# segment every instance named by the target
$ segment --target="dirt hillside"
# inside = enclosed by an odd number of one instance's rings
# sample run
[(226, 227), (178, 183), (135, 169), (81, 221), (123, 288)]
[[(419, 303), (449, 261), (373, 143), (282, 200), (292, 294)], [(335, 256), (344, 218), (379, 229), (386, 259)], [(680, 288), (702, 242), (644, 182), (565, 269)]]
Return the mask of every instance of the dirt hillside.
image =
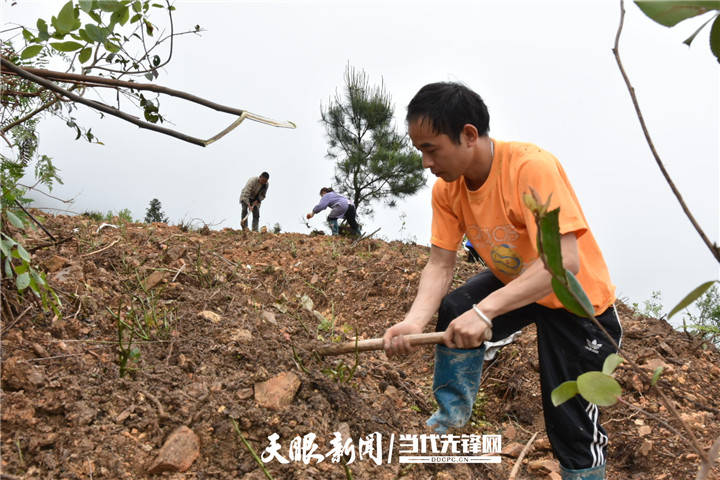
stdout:
[[(502, 435), (503, 460), (496, 464), (399, 464), (396, 452), (388, 464), (388, 440), (404, 435), (429, 433), (423, 423), (434, 408), (432, 393), (432, 348), (421, 348), (402, 362), (389, 362), (381, 352), (360, 353), (357, 368), (353, 354), (321, 360), (312, 349), (333, 342), (381, 336), (386, 328), (401, 319), (413, 299), (429, 250), (418, 245), (367, 239), (355, 244), (350, 239), (296, 234), (246, 233), (235, 230), (188, 232), (162, 224), (134, 224), (102, 227), (87, 217), (43, 216), (46, 228), (65, 243), (34, 250), (32, 259), (43, 269), (62, 302), (61, 314), (44, 313), (29, 294), (20, 299), (3, 283), (4, 309), (2, 313), (1, 479), (266, 479), (243, 440), (261, 456), (276, 432), (286, 465), (272, 458), (265, 467), (274, 479), (507, 479), (519, 453), (535, 432), (540, 432), (523, 461), (517, 478), (557, 479), (557, 466), (544, 433), (533, 326), (486, 364), (482, 387), (470, 425), (458, 435)], [(651, 371), (660, 363), (667, 365), (660, 383), (706, 449), (720, 434), (720, 353), (702, 346), (659, 319), (639, 318), (621, 304), (625, 352)], [(621, 364), (617, 376), (624, 389), (623, 400), (650, 413), (651, 417), (622, 404), (601, 410), (610, 438), (609, 479), (689, 479), (695, 476), (700, 461), (675, 431), (679, 426), (658, 403), (657, 394)], [(312, 456), (330, 452), (338, 430), (357, 447), (348, 465)], [(308, 464), (290, 454), (294, 437), (313, 433), (318, 450), (306, 449)], [(457, 284), (479, 268), (458, 258)], [(44, 232), (31, 231), (26, 248), (48, 243)], [(382, 465), (373, 462), (371, 447), (381, 433)]]

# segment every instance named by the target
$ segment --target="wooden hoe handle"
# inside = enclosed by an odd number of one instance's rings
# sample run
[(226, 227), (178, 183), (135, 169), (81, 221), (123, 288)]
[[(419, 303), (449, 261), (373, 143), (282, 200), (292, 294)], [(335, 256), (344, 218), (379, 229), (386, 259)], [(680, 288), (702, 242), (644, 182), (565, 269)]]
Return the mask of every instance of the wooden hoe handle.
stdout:
[[(320, 348), (316, 351), (323, 356), (329, 356), (355, 352), (356, 348), (358, 352), (360, 352), (383, 349), (383, 338), (372, 338), (374, 339), (361, 340), (357, 342), (353, 341), (339, 344), (329, 345)], [(417, 345), (438, 344), (442, 343), (444, 332), (428, 333), (405, 335), (411, 345)]]

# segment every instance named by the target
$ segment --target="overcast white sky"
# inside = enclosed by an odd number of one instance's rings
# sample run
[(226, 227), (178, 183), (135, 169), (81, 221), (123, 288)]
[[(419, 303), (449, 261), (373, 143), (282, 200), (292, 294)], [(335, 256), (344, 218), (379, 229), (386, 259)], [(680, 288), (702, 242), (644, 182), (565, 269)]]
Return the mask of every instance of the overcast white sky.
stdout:
[[(611, 51), (619, 17), (618, 1), (381, 1), (177, 2), (176, 29), (188, 29), (199, 23), (205, 31), (201, 37), (185, 36), (177, 40), (174, 59), (157, 83), (280, 120), (293, 120), (299, 128), (288, 130), (247, 122), (215, 144), (203, 149), (108, 117), (98, 122), (96, 114), (83, 112), (81, 117), (106, 146), (74, 141), (74, 133), (58, 121), (47, 121), (41, 125), (41, 151), (54, 159), (66, 184), (52, 191), (55, 196), (77, 198), (71, 211), (128, 209), (141, 220), (151, 198), (159, 198), (172, 223), (195, 217), (237, 229), (240, 222), (239, 193), (247, 178), (266, 169), (271, 173), (269, 194), (261, 209), (261, 225), (281, 224), (283, 231), (309, 232), (300, 219), (318, 201), (318, 188), (331, 182), (334, 164), (326, 158), (327, 138), (320, 122), (320, 107), (342, 84), (346, 64), (365, 69), (373, 82), (383, 81), (396, 105), (397, 128), (405, 132), (404, 108), (421, 85), (439, 80), (461, 81), (478, 92), (489, 106), (493, 138), (533, 142), (555, 154), (565, 167), (606, 258), (619, 294), (637, 302), (649, 298), (653, 290), (661, 290), (666, 311), (699, 283), (718, 277), (718, 266), (685, 217), (659, 171), (646, 144)], [(690, 208), (713, 241), (718, 241), (719, 170), (718, 65), (709, 50), (707, 28), (689, 48), (681, 43), (705, 19), (694, 19), (669, 30), (653, 22), (628, 0), (621, 52), (658, 150)], [(428, 245), (431, 214), (429, 187), (392, 210), (378, 205), (375, 218), (360, 218), (368, 232), (382, 226), (381, 235), (388, 239), (412, 239)], [(163, 97), (162, 112), (180, 131), (207, 139), (232, 122), (231, 116)], [(64, 2), (24, 1), (21, 7), (2, 4), (2, 21), (34, 25), (36, 18), (55, 15)], [(313, 228), (324, 227), (324, 214), (311, 220)], [(58, 206), (40, 197), (38, 206)]]

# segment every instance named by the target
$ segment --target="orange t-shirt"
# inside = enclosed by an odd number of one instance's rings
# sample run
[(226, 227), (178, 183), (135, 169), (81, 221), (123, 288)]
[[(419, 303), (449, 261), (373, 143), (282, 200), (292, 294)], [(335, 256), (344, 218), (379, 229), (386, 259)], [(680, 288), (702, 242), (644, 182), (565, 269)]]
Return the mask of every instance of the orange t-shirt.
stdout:
[[(478, 190), (468, 190), (463, 176), (451, 183), (438, 178), (433, 187), (432, 198), (433, 217), (431, 244), (444, 249), (456, 251), (464, 233), (496, 277), (506, 284), (520, 275), (528, 265), (538, 258), (536, 241), (537, 227), (533, 216), (522, 200), (522, 195), (532, 187), (544, 202), (552, 192), (550, 210), (559, 207), (559, 225), (561, 234), (575, 232), (578, 242), (580, 268), (577, 277), (595, 308), (595, 313), (600, 314), (615, 301), (615, 287), (611, 282), (608, 270), (600, 250), (590, 230), (577, 198), (559, 161), (551, 154), (532, 144), (516, 142), (502, 142), (494, 140), (494, 158), (488, 178)], [(564, 308), (556, 295), (552, 293), (536, 302), (550, 308)]]

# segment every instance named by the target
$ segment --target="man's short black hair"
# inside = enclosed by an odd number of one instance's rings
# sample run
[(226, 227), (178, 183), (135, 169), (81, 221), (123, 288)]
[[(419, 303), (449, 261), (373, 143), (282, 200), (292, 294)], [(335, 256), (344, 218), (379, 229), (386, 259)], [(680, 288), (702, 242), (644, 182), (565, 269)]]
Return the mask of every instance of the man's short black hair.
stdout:
[(333, 192), (333, 189), (330, 187), (322, 187), (320, 191), (320, 195), (325, 195), (326, 193)]
[(262, 177), (266, 179), (269, 179), (269, 173), (267, 172), (262, 172), (260, 175), (260, 177)]
[(453, 142), (460, 143), (460, 134), (465, 124), (471, 124), (475, 126), (480, 136), (486, 136), (489, 130), (489, 113), (486, 105), (478, 94), (462, 84), (451, 82), (439, 82), (426, 85), (420, 89), (410, 102), (407, 108), (406, 122), (410, 123), (419, 119), (423, 121), (429, 121), (432, 128), (436, 133), (448, 135)]

